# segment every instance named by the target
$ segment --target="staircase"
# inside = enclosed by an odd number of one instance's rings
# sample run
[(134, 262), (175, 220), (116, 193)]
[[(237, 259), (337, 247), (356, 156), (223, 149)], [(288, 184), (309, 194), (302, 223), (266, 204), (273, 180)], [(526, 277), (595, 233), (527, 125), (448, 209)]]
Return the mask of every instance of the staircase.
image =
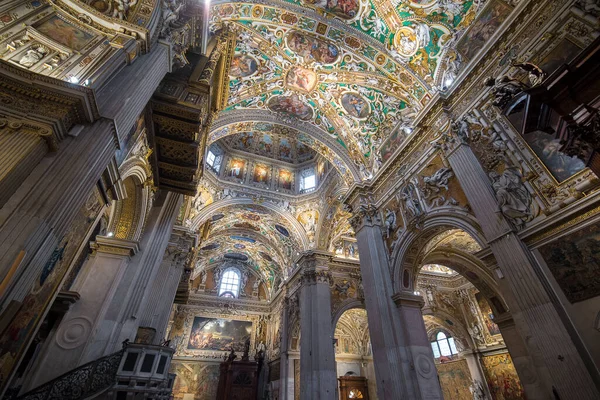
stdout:
[(174, 350), (170, 347), (135, 343), (125, 345), (122, 350), (85, 364), (58, 377), (22, 395), (15, 398), (15, 400), (70, 400), (105, 399), (146, 398), (151, 398), (157, 400), (166, 400), (170, 398), (175, 375), (168, 373)]

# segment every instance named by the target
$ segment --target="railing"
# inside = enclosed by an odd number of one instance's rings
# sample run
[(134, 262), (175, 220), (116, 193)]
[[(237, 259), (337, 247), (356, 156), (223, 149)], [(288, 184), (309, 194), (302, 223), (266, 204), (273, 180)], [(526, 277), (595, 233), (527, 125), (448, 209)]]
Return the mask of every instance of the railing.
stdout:
[(78, 400), (85, 399), (101, 392), (109, 388), (115, 384), (121, 360), (126, 349), (120, 351), (98, 359), (83, 365), (60, 376), (16, 398), (16, 400)]

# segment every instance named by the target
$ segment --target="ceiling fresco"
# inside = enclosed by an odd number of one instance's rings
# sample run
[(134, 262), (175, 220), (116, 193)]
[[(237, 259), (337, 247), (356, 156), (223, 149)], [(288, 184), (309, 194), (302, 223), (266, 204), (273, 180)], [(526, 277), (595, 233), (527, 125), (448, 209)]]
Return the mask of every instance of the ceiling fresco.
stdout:
[(281, 1), (272, 0), (267, 2), (216, 2), (211, 5), (211, 32), (218, 32), (225, 28), (237, 34), (237, 41), (229, 72), (230, 78), (228, 103), (224, 111), (259, 109), (269, 111), (283, 119), (309, 122), (338, 143), (360, 172), (360, 180), (370, 179), (380, 168), (390, 147), (397, 148), (411, 132), (412, 119), (430, 99), (441, 76), (441, 70), (460, 58), (454, 47), (458, 37), (473, 21), (480, 2), (455, 0), (413, 1), (354, 0), (334, 1), (297, 0)]
[(199, 267), (204, 268), (208, 265), (221, 261), (228, 258), (245, 262), (261, 275), (270, 287), (275, 281), (287, 278), (292, 268), (294, 259), (300, 251), (300, 241), (295, 237), (294, 230), (284, 218), (267, 208), (252, 204), (238, 204), (224, 207), (211, 217), (211, 223), (206, 239), (203, 240), (199, 255), (203, 261)]
[(283, 162), (294, 164), (300, 164), (314, 159), (317, 153), (310, 147), (299, 140), (295, 136), (288, 134), (288, 129), (279, 127), (272, 124), (264, 123), (257, 123), (255, 131), (242, 132), (223, 138), (220, 142), (229, 148), (259, 155)]

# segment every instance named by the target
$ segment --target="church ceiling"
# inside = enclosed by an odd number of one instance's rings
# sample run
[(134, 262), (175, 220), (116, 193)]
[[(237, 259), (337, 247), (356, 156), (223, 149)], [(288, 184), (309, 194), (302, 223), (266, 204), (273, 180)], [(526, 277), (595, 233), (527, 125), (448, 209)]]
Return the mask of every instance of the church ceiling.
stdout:
[(203, 242), (199, 253), (205, 264), (229, 259), (244, 262), (252, 267), (271, 285), (277, 278), (282, 279), (286, 278), (291, 270), (293, 260), (300, 250), (300, 244), (294, 234), (294, 228), (290, 226), (288, 222), (273, 212), (261, 206), (249, 204), (239, 204), (224, 207), (210, 217), (212, 221), (207, 237)]
[(431, 98), (445, 57), (457, 57), (454, 51), (446, 51), (455, 41), (456, 35), (473, 21), (477, 7), (473, 1), (449, 0), (391, 2), (380, 0), (357, 0), (327, 1), (299, 0), (281, 1), (273, 0), (249, 2), (218, 1), (211, 6), (211, 31), (216, 32), (226, 27), (237, 35), (237, 42), (231, 59), (228, 103), (222, 114), (237, 110), (265, 110), (284, 120), (308, 122), (339, 145), (336, 154), (345, 153), (350, 160), (343, 160), (361, 171), (359, 179), (370, 179), (382, 164), (382, 149), (400, 145), (410, 133), (411, 120)]
[(288, 129), (276, 125), (265, 123), (256, 123), (257, 130), (237, 133), (226, 137), (220, 141), (229, 148), (259, 155), (283, 162), (295, 164), (300, 164), (314, 159), (317, 153), (310, 147), (302, 142)]

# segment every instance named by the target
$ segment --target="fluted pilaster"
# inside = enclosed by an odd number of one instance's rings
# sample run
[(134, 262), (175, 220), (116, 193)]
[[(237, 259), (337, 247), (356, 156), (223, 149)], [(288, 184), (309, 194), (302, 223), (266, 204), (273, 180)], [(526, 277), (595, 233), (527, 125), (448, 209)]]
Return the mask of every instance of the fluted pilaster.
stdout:
[(525, 341), (529, 355), (533, 357), (536, 370), (525, 376), (520, 376), (526, 385), (534, 385), (542, 379), (546, 398), (555, 390), (562, 399), (593, 399), (600, 398), (600, 394), (575, 345), (549, 296), (548, 292), (544, 286), (544, 277), (532, 253), (520, 239), (512, 226), (499, 210), (497, 199), (490, 182), (479, 162), (471, 149), (465, 142), (459, 142), (449, 153), (448, 160), (461, 185), (478, 220), (501, 271), (509, 286), (513, 295), (506, 298), (518, 331)]

